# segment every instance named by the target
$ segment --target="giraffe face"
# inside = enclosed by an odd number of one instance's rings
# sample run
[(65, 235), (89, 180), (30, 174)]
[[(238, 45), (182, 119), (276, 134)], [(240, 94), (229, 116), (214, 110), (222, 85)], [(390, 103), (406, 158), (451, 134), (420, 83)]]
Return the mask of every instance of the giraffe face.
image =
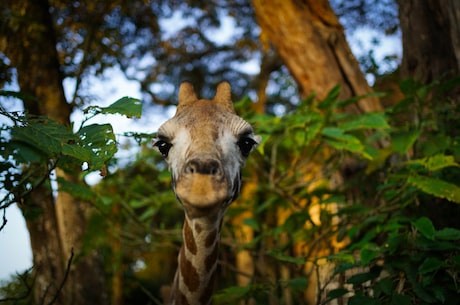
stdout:
[(174, 190), (178, 199), (183, 205), (188, 216), (192, 218), (212, 215), (224, 210), (239, 194), (241, 183), (241, 169), (247, 156), (260, 141), (260, 137), (254, 135), (251, 125), (236, 115), (230, 97), (230, 86), (226, 83), (222, 83), (218, 88), (214, 100), (197, 99), (190, 84), (185, 83), (181, 85), (179, 96), (179, 104), (175, 116), (163, 124), (159, 129), (154, 147), (160, 151), (168, 164), (172, 174)]

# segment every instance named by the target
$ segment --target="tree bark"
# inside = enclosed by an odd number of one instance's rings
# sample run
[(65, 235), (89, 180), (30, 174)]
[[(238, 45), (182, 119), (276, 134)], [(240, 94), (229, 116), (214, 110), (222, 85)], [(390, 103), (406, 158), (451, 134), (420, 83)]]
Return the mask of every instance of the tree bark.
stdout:
[[(429, 0), (425, 1), (407, 0), (399, 0), (399, 16), (402, 33), (403, 55), (401, 66), (401, 74), (402, 78), (412, 77), (424, 84), (428, 84), (436, 80), (443, 80), (460, 75), (460, 2), (455, 0)], [(460, 89), (456, 88), (450, 94), (458, 103), (460, 99)]]
[[(372, 91), (347, 43), (342, 25), (326, 0), (252, 0), (253, 5), (258, 23), (262, 30), (261, 39), (266, 48), (273, 47), (280, 56), (299, 86), (301, 96), (306, 97), (312, 93), (320, 100), (325, 98), (329, 91), (337, 85), (341, 86), (341, 94), (338, 98), (345, 99), (368, 94)], [(326, 289), (319, 294), (320, 288), (331, 278), (333, 271), (333, 266), (328, 263), (322, 264), (317, 278), (312, 270), (318, 266), (307, 263), (305, 267), (306, 272), (311, 274), (308, 279), (309, 284), (305, 296), (307, 304), (315, 304), (319, 300), (325, 300)], [(382, 110), (382, 106), (377, 98), (368, 96), (349, 106), (344, 110), (355, 114)], [(336, 249), (331, 240), (324, 243), (324, 247), (317, 250), (323, 254), (333, 253)], [(309, 174), (317, 178), (322, 176), (321, 167), (311, 167)], [(335, 280), (326, 284), (329, 290), (341, 284)], [(311, 213), (316, 213), (312, 209)], [(288, 300), (289, 296), (284, 296)]]
[(460, 34), (458, 26), (458, 21), (453, 18), (456, 13), (455, 10), (460, 10), (460, 5), (458, 2), (445, 0), (437, 1), (418, 1), (410, 0), (408, 1), (399, 1), (399, 14), (403, 40), (403, 55), (401, 67), (401, 73), (408, 77), (414, 77), (424, 83), (428, 83), (441, 76), (456, 75), (459, 69), (460, 57), (460, 53), (459, 39)]
[[(60, 191), (55, 202), (48, 176), (46, 180), (26, 198), (22, 207), (24, 215), (29, 215), (32, 208), (39, 210), (37, 217), (26, 217), (32, 248), (36, 280), (34, 291), (34, 304), (47, 304), (57, 296), (55, 304), (107, 304), (107, 295), (104, 284), (104, 275), (102, 271), (102, 264), (95, 253), (81, 253), (86, 224), (86, 204)], [(30, 114), (46, 116), (63, 124), (69, 126), (69, 119), (72, 108), (66, 101), (63, 88), (54, 30), (48, 2), (44, 0), (32, 0), (28, 1), (6, 0), (1, 7), (3, 12), (9, 10), (11, 14), (4, 30), (6, 34), (0, 38), (0, 50), (5, 53), (17, 69), (18, 81), (21, 91), (33, 97), (24, 101), (24, 108)], [(55, 175), (76, 182), (78, 170), (70, 176), (57, 168)], [(75, 259), (70, 269), (67, 269), (67, 263), (73, 252), (79, 257)], [(46, 171), (39, 174), (47, 175)], [(63, 288), (59, 288), (64, 283)]]
[(49, 180), (48, 179), (28, 196), (24, 200), (20, 207), (25, 218), (31, 242), (33, 253), (34, 277), (34, 284), (32, 296), (35, 304), (49, 304), (57, 295), (57, 298), (54, 304), (65, 304), (62, 295), (58, 294), (60, 285), (64, 278), (64, 260), (62, 256), (60, 240), (57, 230), (57, 221), (55, 213), (52, 192)]
[[(305, 97), (314, 92), (319, 99), (324, 98), (331, 89), (338, 84), (342, 86), (341, 98), (348, 98), (369, 93), (371, 89), (359, 67), (358, 63), (351, 51), (345, 38), (344, 31), (335, 14), (326, 0), (252, 0), (257, 20), (262, 30), (261, 38), (266, 45), (271, 44), (281, 57), (299, 86), (301, 95)], [(374, 111), (382, 109), (377, 98), (369, 97), (361, 100), (348, 110), (357, 113)]]

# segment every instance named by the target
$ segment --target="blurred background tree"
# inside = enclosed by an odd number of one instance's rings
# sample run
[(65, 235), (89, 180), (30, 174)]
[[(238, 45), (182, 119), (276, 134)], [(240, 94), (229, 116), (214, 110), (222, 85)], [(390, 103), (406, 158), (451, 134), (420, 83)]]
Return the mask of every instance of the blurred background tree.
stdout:
[[(1, 5), (0, 49), (2, 86), (17, 83), (26, 113), (52, 119), (69, 127), (71, 112), (91, 105), (90, 76), (102, 77), (113, 68), (119, 68), (128, 79), (138, 81), (142, 91), (145, 111), (164, 111), (175, 104), (178, 85), (185, 80), (191, 81), (201, 96), (211, 96), (217, 83), (225, 79), (231, 83), (235, 98), (249, 96), (252, 101), (240, 104), (242, 109), (264, 129), (263, 114), (283, 117), (300, 112), (303, 99), (313, 103), (360, 98), (336, 109), (355, 115), (392, 108), (405, 95), (439, 80), (447, 80), (458, 75), (460, 66), (458, 5), (454, 0), (418, 2), (385, 0), (379, 1), (247, 1), (243, 0), (211, 1), (47, 1), (5, 0)], [(151, 156), (145, 135), (139, 135), (142, 149), (134, 163), (111, 174), (92, 190), (87, 189), (79, 166), (55, 169), (61, 189), (54, 196), (50, 178), (50, 168), (29, 162), (22, 170), (22, 178), (34, 168), (32, 180), (39, 181), (26, 198), (16, 198), (27, 221), (34, 258), (34, 277), (33, 303), (76, 304), (119, 304), (159, 302), (159, 286), (169, 282), (174, 262), (178, 236), (175, 225), (180, 214), (168, 186), (168, 175), (157, 156)], [(295, 205), (296, 201), (310, 200), (305, 191), (315, 179), (332, 179), (324, 172), (323, 165), (332, 165), (327, 172), (339, 172), (338, 186), (351, 177), (364, 177), (362, 160), (354, 161), (354, 155), (335, 154), (338, 146), (326, 146), (319, 155), (308, 152), (308, 146), (277, 144), (275, 136), (290, 137), (296, 135), (266, 129), (267, 147), (246, 174), (246, 190), (230, 217), (244, 216), (233, 222), (224, 241), (221, 288), (234, 284), (235, 254), (245, 252), (252, 266), (239, 272), (258, 284), (257, 277), (264, 276), (257, 262), (267, 258), (265, 251), (275, 248), (273, 230), (285, 220), (276, 219), (276, 205), (306, 209), (308, 204)], [(402, 35), (403, 57), (391, 53), (382, 61), (376, 60), (373, 48), (355, 59), (345, 37), (363, 28), (371, 29), (375, 32), (372, 42), (376, 48), (384, 35)], [(433, 89), (445, 99), (440, 107), (447, 123), (442, 125), (451, 140), (458, 136), (458, 85), (445, 91)], [(395, 124), (409, 126), (425, 115), (431, 104), (421, 99), (396, 120)], [(276, 173), (292, 182), (304, 181), (291, 191), (273, 184)], [(82, 187), (92, 195), (83, 198), (74, 188), (65, 192), (64, 180)], [(399, 81), (408, 77), (415, 78), (418, 87), (400, 89)], [(241, 238), (236, 231), (244, 225), (251, 238), (243, 245), (235, 241)], [(285, 293), (278, 302), (274, 296), (264, 300), (273, 304), (298, 302)], [(310, 118), (294, 116), (285, 126), (286, 130), (298, 120), (312, 128)], [(376, 90), (393, 91), (391, 95), (379, 98), (373, 93), (369, 79), (375, 82)], [(292, 270), (284, 280), (304, 290), (303, 281), (288, 281), (300, 272)], [(455, 204), (446, 203), (441, 218), (456, 211)], [(286, 232), (293, 235), (303, 222), (294, 227), (291, 220)], [(452, 142), (437, 136), (445, 152)], [(67, 264), (74, 251), (76, 258), (68, 275)], [(283, 270), (274, 268), (268, 278), (276, 278)], [(70, 83), (72, 93), (64, 95), (64, 82)], [(264, 208), (259, 209), (260, 217), (254, 209), (254, 199)], [(324, 232), (318, 229), (316, 237), (302, 236), (313, 241)], [(308, 174), (311, 162), (318, 176)], [(372, 201), (376, 194), (360, 194)], [(389, 141), (380, 136), (377, 146)], [(254, 299), (260, 291), (256, 289), (249, 294)], [(293, 247), (292, 241), (277, 246)], [(152, 266), (164, 259), (157, 271)], [(346, 150), (351, 143), (339, 141)], [(439, 131), (432, 123), (431, 135)], [(62, 291), (58, 284), (66, 278)], [(154, 283), (147, 278), (163, 279)], [(280, 261), (287, 258), (275, 253)], [(298, 165), (299, 172), (289, 172)], [(311, 296), (305, 303), (315, 303)], [(278, 119), (271, 117), (269, 126)], [(254, 112), (263, 116), (252, 118)], [(333, 90), (339, 84), (342, 90)]]

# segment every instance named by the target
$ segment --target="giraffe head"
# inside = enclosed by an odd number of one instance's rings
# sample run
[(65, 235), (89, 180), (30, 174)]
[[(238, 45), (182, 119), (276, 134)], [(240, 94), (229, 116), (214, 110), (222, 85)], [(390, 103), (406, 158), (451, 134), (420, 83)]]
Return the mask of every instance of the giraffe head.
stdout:
[(186, 214), (189, 218), (216, 216), (220, 215), (239, 194), (241, 183), (241, 170), (246, 158), (253, 149), (260, 141), (260, 137), (254, 135), (251, 125), (236, 115), (231, 99), (231, 91), (230, 86), (226, 81), (218, 85), (215, 97), (211, 100), (205, 99), (198, 99), (191, 84), (187, 83), (182, 83), (179, 90), (179, 101), (175, 116), (167, 121), (159, 128), (154, 146), (163, 156), (168, 164), (171, 172), (175, 194), (184, 207)]

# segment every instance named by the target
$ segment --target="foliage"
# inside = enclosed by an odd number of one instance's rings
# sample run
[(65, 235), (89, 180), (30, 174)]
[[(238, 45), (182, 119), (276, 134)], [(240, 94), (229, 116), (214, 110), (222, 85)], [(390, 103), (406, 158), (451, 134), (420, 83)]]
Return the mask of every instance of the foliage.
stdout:
[(30, 300), (32, 292), (33, 278), (29, 269), (21, 273), (17, 273), (15, 276), (11, 276), (8, 281), (0, 281), (0, 296), (2, 296), (2, 300), (5, 304), (24, 305), (30, 304), (31, 300)]
[[(233, 304), (240, 299), (255, 299), (257, 304), (271, 300), (287, 302), (289, 293), (295, 302), (290, 304), (304, 304), (303, 292), (311, 285), (317, 285), (318, 304), (326, 304), (345, 297), (350, 304), (458, 304), (458, 277), (460, 269), (460, 229), (457, 219), (460, 208), (458, 119), (460, 115), (455, 107), (441, 98), (439, 94), (449, 86), (439, 83), (424, 86), (408, 79), (400, 84), (405, 98), (382, 113), (348, 114), (341, 111), (342, 107), (357, 100), (337, 101), (339, 88), (333, 89), (323, 101), (315, 101), (314, 95), (301, 103), (296, 111), (281, 117), (257, 115), (250, 118), (264, 138), (257, 157), (250, 166), (257, 169), (257, 205), (253, 207), (252, 215), (243, 222), (255, 230), (256, 238), (250, 242), (231, 251), (249, 250), (258, 266), (248, 287), (232, 287), (221, 290), (215, 296), (216, 304)], [(324, 259), (335, 265), (326, 279), (310, 277), (312, 273), (324, 271)], [(235, 207), (229, 214), (240, 215), (242, 207)], [(340, 171), (343, 184), (333, 183)], [(328, 255), (323, 249), (332, 249)]]
[[(322, 101), (316, 101), (314, 95), (300, 103), (291, 96), (293, 85), (281, 63), (275, 63), (267, 74), (273, 72), (272, 82), (291, 90), (275, 90), (280, 98), (266, 108), (273, 114), (279, 105), (289, 113), (282, 117), (268, 115), (248, 116), (265, 138), (257, 156), (249, 161), (256, 174), (246, 173), (246, 184), (258, 186), (254, 196), (232, 206), (228, 216), (236, 218), (250, 212), (241, 224), (227, 227), (224, 233), (222, 266), (224, 282), (234, 284), (234, 273), (225, 269), (234, 263), (233, 253), (247, 249), (256, 263), (256, 271), (248, 287), (231, 287), (216, 293), (216, 303), (235, 303), (239, 300), (253, 298), (259, 303), (286, 302), (293, 294), (295, 302), (302, 303), (304, 291), (316, 283), (325, 303), (347, 295), (350, 304), (448, 303), (456, 300), (459, 258), (458, 214), (459, 190), (458, 184), (459, 128), (458, 110), (448, 102), (439, 100), (436, 93), (443, 88), (437, 84), (422, 86), (411, 80), (405, 81), (400, 86), (407, 98), (385, 112), (353, 116), (342, 112), (344, 106), (357, 100), (339, 101), (337, 87)], [(81, 88), (90, 75), (102, 75), (112, 67), (119, 66), (129, 78), (138, 80), (144, 92), (157, 104), (171, 104), (173, 91), (179, 81), (193, 78), (198, 90), (206, 95), (222, 77), (231, 82), (238, 97), (249, 92), (258, 82), (257, 76), (241, 69), (242, 64), (267, 55), (261, 50), (252, 9), (247, 1), (135, 1), (114, 1), (105, 3), (51, 0), (49, 4), (56, 32), (60, 66), (64, 77), (75, 78), (75, 92), (71, 105), (83, 105), (87, 99)], [(96, 245), (103, 248), (108, 277), (125, 277), (127, 299), (153, 274), (165, 274), (164, 267), (176, 258), (171, 253), (179, 237), (177, 205), (169, 186), (169, 175), (154, 156), (145, 148), (136, 162), (110, 176), (95, 188), (59, 180), (60, 189), (89, 201), (101, 212), (93, 216), (89, 228), (92, 238), (85, 241), (87, 248)], [(0, 143), (2, 162), (0, 184), (8, 193), (0, 203), (3, 209), (22, 198), (46, 179), (56, 166), (71, 170), (83, 168), (86, 173), (97, 169), (103, 175), (116, 150), (116, 139), (109, 124), (83, 124), (74, 131), (48, 119), (1, 110), (2, 116), (11, 120), (13, 126), (2, 125)], [(349, 19), (360, 25), (363, 19), (393, 34), (396, 30), (394, 0), (377, 4), (366, 1), (334, 2), (341, 18), (353, 12)], [(100, 113), (118, 113), (136, 117), (140, 110), (138, 101), (125, 98), (107, 108), (89, 107), (86, 112), (91, 117)], [(6, 6), (0, 6), (3, 14), (1, 40), (8, 34), (21, 41), (13, 27), (28, 19)], [(304, 274), (319, 272), (325, 258), (335, 263), (334, 278), (314, 282)], [(224, 44), (213, 39), (212, 32), (229, 20), (239, 31)], [(8, 58), (0, 53), (1, 84), (15, 78)], [(255, 231), (255, 238), (246, 244), (238, 244), (235, 231), (243, 225)], [(371, 51), (364, 65), (367, 72), (379, 73), (377, 64)], [(347, 285), (334, 290), (327, 285), (338, 277), (346, 277)], [(328, 256), (321, 251), (326, 248), (336, 253)], [(3, 91), (1, 95), (13, 97), (19, 95)], [(182, 22), (174, 32), (169, 25)], [(239, 106), (250, 109), (248, 99)], [(27, 1), (13, 1), (19, 8)], [(142, 264), (157, 266), (149, 271)]]
[(126, 303), (139, 304), (150, 303), (159, 304), (159, 287), (172, 281), (176, 263), (176, 252), (179, 247), (183, 218), (183, 214), (171, 189), (171, 178), (169, 172), (162, 162), (162, 157), (149, 147), (148, 138), (144, 138), (141, 148), (135, 161), (118, 170), (107, 177), (92, 189), (98, 213), (94, 213), (91, 219), (89, 229), (91, 236), (84, 242), (89, 249), (95, 247), (104, 249), (104, 260), (106, 267), (106, 271), (110, 279), (123, 278), (124, 287), (120, 287)]
[[(97, 4), (87, 0), (75, 0), (71, 1), (53, 0), (48, 3), (56, 35), (59, 64), (64, 77), (72, 86), (73, 95), (69, 103), (80, 106), (87, 105), (92, 99), (87, 92), (91, 85), (91, 76), (106, 77), (114, 68), (121, 69), (128, 79), (138, 81), (144, 94), (143, 99), (161, 105), (172, 105), (175, 100), (175, 90), (182, 80), (192, 81), (201, 96), (211, 96), (217, 83), (224, 79), (230, 82), (235, 96), (255, 95), (264, 77), (270, 74), (270, 86), (276, 88), (270, 93), (267, 110), (272, 110), (276, 105), (293, 109), (292, 95), (293, 81), (286, 68), (275, 54), (263, 49), (260, 39), (260, 30), (255, 19), (251, 3), (247, 0), (217, 1), (192, 0), (188, 1), (130, 1), (120, 0)], [(333, 1), (332, 5), (347, 29), (351, 31), (364, 24), (368, 25), (380, 33), (388, 31), (388, 27), (397, 27), (397, 8), (393, 0), (376, 3), (369, 1), (358, 1), (348, 2)], [(0, 7), (3, 17), (0, 35), (13, 41), (17, 38), (19, 25), (25, 21), (28, 30), (33, 31), (33, 25), (27, 24), (27, 17), (23, 16), (28, 1), (16, 1), (12, 7), (7, 1)], [(0, 83), (10, 83), (14, 78), (14, 64), (1, 51), (0, 56)], [(375, 70), (375, 60), (366, 58), (362, 61), (364, 70)], [(269, 67), (263, 67), (266, 62)]]
[[(75, 167), (83, 169), (87, 172), (99, 171), (103, 174), (107, 171), (106, 167), (117, 150), (116, 139), (110, 124), (85, 124), (88, 120), (99, 114), (110, 114), (117, 113), (122, 115), (139, 117), (141, 112), (141, 104), (139, 100), (125, 97), (105, 108), (92, 106), (88, 110), (89, 116), (75, 132), (69, 127), (47, 118), (33, 116), (26, 113), (11, 113), (1, 107), (0, 112), (4, 119), (1, 129), (0, 151), (2, 160), (0, 187), (6, 191), (0, 202), (0, 209), (5, 209), (13, 203), (21, 202), (25, 196), (38, 186), (46, 181), (55, 168), (59, 167), (65, 170), (75, 170)], [(66, 191), (81, 197), (85, 196), (90, 197), (84, 185), (79, 185), (61, 180), (58, 185)], [(21, 97), (21, 93), (16, 93), (1, 91), (2, 95), (12, 97)], [(5, 122), (10, 119), (10, 124)]]
[[(346, 215), (362, 222), (350, 222), (346, 233), (351, 240), (350, 246), (341, 254), (357, 255), (354, 265), (339, 263), (336, 269), (337, 274), (350, 270), (357, 266), (362, 267), (359, 272), (348, 278), (349, 290), (355, 293), (350, 298), (348, 304), (458, 304), (458, 285), (460, 245), (460, 232), (458, 222), (452, 219), (452, 215), (458, 215), (460, 199), (459, 176), (458, 124), (459, 112), (439, 95), (450, 85), (434, 83), (424, 87), (412, 80), (406, 80), (401, 83), (401, 89), (406, 97), (387, 111), (395, 121), (390, 134), (390, 147), (380, 150), (387, 158), (377, 158), (385, 168), (380, 167), (375, 174), (382, 175), (375, 200), (380, 204), (372, 210)], [(412, 114), (412, 120), (406, 119)]]
[[(383, 113), (347, 114), (342, 109), (360, 98), (342, 101), (338, 99), (340, 88), (334, 88), (323, 101), (317, 101), (313, 95), (301, 102), (296, 110), (281, 117), (246, 112), (246, 117), (264, 138), (255, 155), (250, 158), (248, 167), (256, 173), (245, 171), (245, 186), (256, 185), (255, 194), (242, 198), (230, 207), (228, 214), (231, 220), (244, 215), (242, 223), (227, 221), (222, 238), (222, 278), (215, 299), (215, 304), (233, 304), (239, 301), (252, 299), (259, 303), (274, 301), (305, 305), (305, 291), (315, 286), (319, 295), (317, 304), (327, 304), (339, 298), (346, 298), (349, 304), (457, 304), (460, 236), (457, 218), (460, 200), (458, 182), (459, 168), (458, 113), (436, 95), (451, 86), (440, 84), (422, 86), (408, 79), (400, 84), (406, 97)], [(131, 303), (160, 303), (159, 286), (171, 282), (180, 236), (182, 214), (170, 188), (170, 176), (160, 158), (148, 146), (149, 136), (137, 135), (143, 145), (136, 161), (108, 176), (95, 188), (59, 181), (61, 187), (70, 193), (90, 200), (98, 208), (88, 226), (91, 237), (84, 241), (87, 248), (98, 247), (105, 258), (107, 275), (110, 279), (123, 278), (125, 302)], [(75, 132), (48, 119), (1, 112), (13, 122), (13, 126), (2, 126), (2, 148), (5, 179), (1, 181), (10, 192), (2, 201), (3, 208), (42, 181), (29, 181), (27, 173), (40, 164), (49, 172), (56, 166), (88, 164), (87, 171), (104, 169), (116, 150), (115, 138), (108, 126), (83, 123)], [(257, 266), (248, 286), (236, 287), (234, 274), (225, 270), (234, 264), (234, 253), (248, 250)], [(89, 107), (86, 112), (89, 117), (101, 114), (121, 113), (128, 116), (139, 116), (140, 110), (139, 101), (124, 97), (107, 108)], [(254, 239), (242, 244), (235, 234), (242, 225), (254, 230)], [(312, 274), (324, 272), (325, 260), (334, 264), (327, 278), (314, 278)], [(236, 105), (237, 110), (249, 109), (251, 101), (245, 98)], [(344, 279), (342, 284), (334, 286), (339, 278)]]
[[(56, 35), (60, 67), (64, 77), (69, 79), (74, 86), (74, 94), (70, 101), (72, 105), (86, 105), (91, 99), (86, 92), (92, 76), (106, 76), (114, 67), (124, 72), (128, 79), (138, 81), (144, 94), (143, 100), (162, 105), (171, 105), (175, 99), (175, 88), (184, 80), (193, 81), (198, 92), (206, 96), (212, 93), (217, 83), (224, 79), (232, 83), (234, 92), (239, 95), (248, 91), (250, 82), (254, 79), (254, 72), (245, 71), (241, 66), (261, 57), (261, 52), (258, 40), (258, 29), (249, 0), (217, 1), (205, 1), (199, 0), (185, 1), (133, 1), (119, 0), (102, 3), (96, 3), (86, 0), (75, 0), (71, 1), (51, 0), (48, 5)], [(29, 31), (33, 30), (33, 25), (27, 24), (26, 7), (28, 1), (17, 1), (13, 4), (6, 2), (0, 8), (3, 18), (0, 36), (9, 36), (10, 42), (17, 38), (18, 28), (23, 22)], [(0, 55), (0, 71), (7, 71), (1, 74), (7, 76), (10, 61)]]

